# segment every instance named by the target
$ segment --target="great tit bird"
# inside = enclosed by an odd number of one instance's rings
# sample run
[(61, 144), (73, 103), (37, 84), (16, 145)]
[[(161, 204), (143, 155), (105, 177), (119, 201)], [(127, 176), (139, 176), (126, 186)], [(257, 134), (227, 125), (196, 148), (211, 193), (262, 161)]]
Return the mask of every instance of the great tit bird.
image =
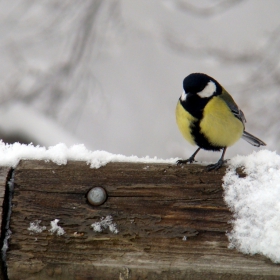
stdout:
[(192, 144), (199, 147), (190, 158), (185, 160), (178, 160), (176, 164), (192, 163), (200, 149), (216, 151), (222, 150), (222, 155), (218, 162), (207, 166), (207, 170), (219, 169), (225, 162), (224, 158), (227, 147), (231, 146), (242, 137), (244, 139), (251, 144), (258, 147), (267, 145), (263, 141), (245, 131), (245, 125), (246, 120), (244, 115), (228, 92), (213, 78), (203, 73), (192, 73), (185, 78), (183, 82), (183, 92), (178, 101), (176, 108), (176, 119), (179, 129), (186, 140)]

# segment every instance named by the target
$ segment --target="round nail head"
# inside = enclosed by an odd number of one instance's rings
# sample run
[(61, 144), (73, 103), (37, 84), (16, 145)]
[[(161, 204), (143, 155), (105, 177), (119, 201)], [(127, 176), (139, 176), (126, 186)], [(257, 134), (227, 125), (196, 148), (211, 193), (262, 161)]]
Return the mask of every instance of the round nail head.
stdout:
[(87, 197), (88, 200), (91, 205), (98, 206), (102, 204), (106, 201), (107, 197), (107, 194), (103, 187), (94, 187), (88, 192)]

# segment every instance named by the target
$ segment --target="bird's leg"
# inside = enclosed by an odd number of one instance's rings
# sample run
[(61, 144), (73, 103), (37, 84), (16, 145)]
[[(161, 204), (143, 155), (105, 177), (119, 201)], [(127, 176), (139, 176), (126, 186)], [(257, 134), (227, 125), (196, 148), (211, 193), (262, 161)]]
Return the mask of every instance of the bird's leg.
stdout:
[(199, 152), (200, 148), (198, 148), (190, 158), (185, 160), (179, 160), (175, 163), (178, 165), (185, 164), (189, 162), (190, 163), (194, 162), (195, 161), (195, 157), (198, 152)]
[(224, 156), (227, 148), (225, 147), (224, 146), (221, 158), (219, 159), (217, 163), (208, 165), (207, 168), (208, 171), (215, 170), (219, 169), (226, 161), (225, 159), (224, 161)]

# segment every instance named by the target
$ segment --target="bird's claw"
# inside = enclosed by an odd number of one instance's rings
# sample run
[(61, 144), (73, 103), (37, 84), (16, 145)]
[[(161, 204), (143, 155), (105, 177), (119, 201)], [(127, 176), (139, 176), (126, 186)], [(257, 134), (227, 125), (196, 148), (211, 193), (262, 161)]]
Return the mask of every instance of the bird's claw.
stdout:
[(220, 159), (217, 163), (208, 165), (207, 167), (207, 171), (216, 170), (217, 170), (223, 166), (223, 164), (227, 162), (227, 160)]
[(191, 164), (191, 163), (195, 162), (195, 159), (191, 157), (189, 159), (183, 160), (178, 160), (176, 161), (176, 165), (181, 165), (189, 163)]

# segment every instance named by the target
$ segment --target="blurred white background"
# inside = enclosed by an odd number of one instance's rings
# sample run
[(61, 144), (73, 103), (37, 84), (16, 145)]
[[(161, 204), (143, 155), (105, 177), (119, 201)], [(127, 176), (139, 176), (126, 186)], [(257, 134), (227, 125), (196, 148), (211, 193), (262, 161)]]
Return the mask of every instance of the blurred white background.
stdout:
[[(63, 142), (68, 145), (83, 143), (91, 150), (97, 149), (127, 155), (169, 157), (189, 157), (196, 149), (183, 139), (177, 127), (174, 112), (177, 101), (182, 92), (182, 82), (185, 76), (193, 72), (204, 72), (218, 80), (232, 95), (245, 114), (247, 121), (246, 130), (265, 141), (269, 150), (278, 150), (280, 131), (278, 123), (279, 116), (280, 60), (280, 0), (152, 0), (66, 0), (14, 0), (0, 1), (0, 137), (9, 142), (18, 141), (48, 146)], [(255, 148), (241, 140), (226, 153), (226, 158), (239, 154), (248, 154)], [(221, 154), (206, 152), (201, 152), (196, 159), (209, 159), (216, 161)]]

